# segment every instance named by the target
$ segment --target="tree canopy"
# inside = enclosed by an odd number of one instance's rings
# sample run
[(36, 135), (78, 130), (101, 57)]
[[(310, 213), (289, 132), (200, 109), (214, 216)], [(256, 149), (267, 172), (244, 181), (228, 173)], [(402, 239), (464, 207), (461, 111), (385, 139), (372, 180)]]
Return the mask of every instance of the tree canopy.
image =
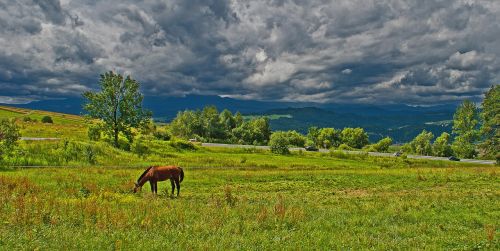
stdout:
[(99, 83), (101, 91), (97, 92), (86, 91), (83, 95), (87, 102), (83, 107), (88, 113), (90, 117), (102, 120), (104, 133), (112, 138), (114, 145), (118, 147), (118, 137), (121, 132), (130, 142), (133, 139), (132, 128), (137, 127), (141, 127), (147, 123), (150, 119), (152, 113), (142, 108), (143, 95), (139, 91), (140, 83), (129, 76), (125, 77), (111, 71), (101, 75)]

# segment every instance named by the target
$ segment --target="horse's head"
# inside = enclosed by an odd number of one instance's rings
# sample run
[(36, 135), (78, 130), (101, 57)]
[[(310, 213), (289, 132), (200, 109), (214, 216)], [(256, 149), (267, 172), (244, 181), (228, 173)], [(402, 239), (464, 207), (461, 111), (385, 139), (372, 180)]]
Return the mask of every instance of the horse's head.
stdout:
[(141, 186), (136, 182), (134, 184), (135, 186), (133, 190), (134, 194), (135, 193), (139, 190), (140, 190)]

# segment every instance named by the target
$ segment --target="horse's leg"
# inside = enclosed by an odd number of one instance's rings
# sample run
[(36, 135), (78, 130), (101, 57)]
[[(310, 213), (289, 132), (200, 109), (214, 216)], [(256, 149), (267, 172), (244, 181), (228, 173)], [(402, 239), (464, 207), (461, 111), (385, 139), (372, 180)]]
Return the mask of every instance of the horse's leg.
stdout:
[(155, 187), (155, 196), (157, 193), (158, 183), (156, 182), (154, 183)]
[(175, 178), (175, 182), (177, 189), (177, 198), (179, 196), (180, 188), (180, 186), (179, 177), (177, 177)]
[(171, 196), (175, 195), (174, 194), (175, 186), (174, 180), (172, 178), (170, 179), (172, 188)]
[(150, 180), (149, 183), (150, 181), (151, 191), (154, 195), (155, 191), (155, 183), (154, 182)]

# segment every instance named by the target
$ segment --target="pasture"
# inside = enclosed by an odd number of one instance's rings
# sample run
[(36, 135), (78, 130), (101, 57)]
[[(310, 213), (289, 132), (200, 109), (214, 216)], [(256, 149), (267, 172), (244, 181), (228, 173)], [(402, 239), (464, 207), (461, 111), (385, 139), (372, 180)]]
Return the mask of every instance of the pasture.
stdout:
[[(500, 181), (498, 167), (455, 162), (376, 157), (360, 154), (351, 155), (340, 151), (325, 153), (300, 151), (284, 156), (257, 149), (215, 148), (195, 146), (176, 139), (165, 141), (145, 137), (143, 141), (146, 151), (127, 151), (114, 148), (104, 141), (94, 142), (87, 140), (85, 120), (77, 116), (38, 111), (8, 108), (0, 110), (0, 117), (16, 118), (24, 137), (60, 137), (58, 141), (22, 141), (12, 156), (4, 156), (0, 165), (0, 250), (132, 250), (201, 250), (347, 250), (373, 249), (382, 250), (437, 250), (500, 250)], [(158, 196), (152, 196), (148, 183), (139, 193), (133, 194), (134, 183), (145, 168), (151, 165), (171, 165), (183, 166), (185, 173), (179, 198), (169, 198), (170, 182), (159, 182)], [(53, 117), (54, 124), (41, 123), (40, 118), (46, 115)], [(23, 121), (24, 116), (29, 116), (38, 121)]]
[[(133, 183), (143, 171), (143, 167), (103, 167), (98, 166), (55, 168), (3, 168), (0, 174), (0, 249), (85, 249), (89, 250), (172, 249), (244, 249), (285, 250), (294, 249), (411, 249), (498, 250), (500, 246), (500, 181), (497, 167), (462, 165), (450, 162), (395, 160), (380, 158), (349, 159), (345, 157), (304, 153), (290, 156), (277, 156), (262, 152), (246, 153), (234, 150), (205, 149), (204, 151), (176, 153), (179, 159), (184, 159), (185, 180), (181, 184), (180, 198), (168, 198), (166, 190), (170, 188), (170, 182), (159, 182), (158, 196), (152, 196), (147, 183), (138, 194), (131, 193)], [(387, 161), (394, 161), (392, 166), (381, 165)], [(212, 161), (202, 165), (204, 158)]]

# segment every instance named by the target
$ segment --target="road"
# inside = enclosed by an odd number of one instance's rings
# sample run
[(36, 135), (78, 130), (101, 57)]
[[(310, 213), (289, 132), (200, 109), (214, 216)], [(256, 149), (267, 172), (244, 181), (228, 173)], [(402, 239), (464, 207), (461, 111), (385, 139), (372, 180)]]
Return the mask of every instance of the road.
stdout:
[(51, 138), (35, 137), (20, 137), (20, 140), (31, 141), (36, 141), (53, 140), (58, 140), (61, 138)]
[[(200, 145), (208, 147), (215, 147), (238, 148), (252, 148), (268, 150), (270, 146), (265, 146), (243, 145), (229, 144), (207, 143), (203, 143)], [(424, 156), (416, 155), (407, 155), (408, 158), (415, 159), (423, 159), (436, 160), (451, 161), (446, 157)], [(460, 162), (483, 164), (494, 165), (496, 161), (492, 160), (488, 160), (466, 159), (461, 159)], [(368, 152), (368, 155), (372, 156), (395, 157), (392, 153)], [(360, 151), (344, 151), (345, 153), (352, 154), (361, 154), (366, 152)], [(292, 151), (300, 151), (298, 150), (307, 151), (303, 148), (288, 148)], [(330, 151), (327, 149), (320, 149), (317, 151), (326, 153)]]

